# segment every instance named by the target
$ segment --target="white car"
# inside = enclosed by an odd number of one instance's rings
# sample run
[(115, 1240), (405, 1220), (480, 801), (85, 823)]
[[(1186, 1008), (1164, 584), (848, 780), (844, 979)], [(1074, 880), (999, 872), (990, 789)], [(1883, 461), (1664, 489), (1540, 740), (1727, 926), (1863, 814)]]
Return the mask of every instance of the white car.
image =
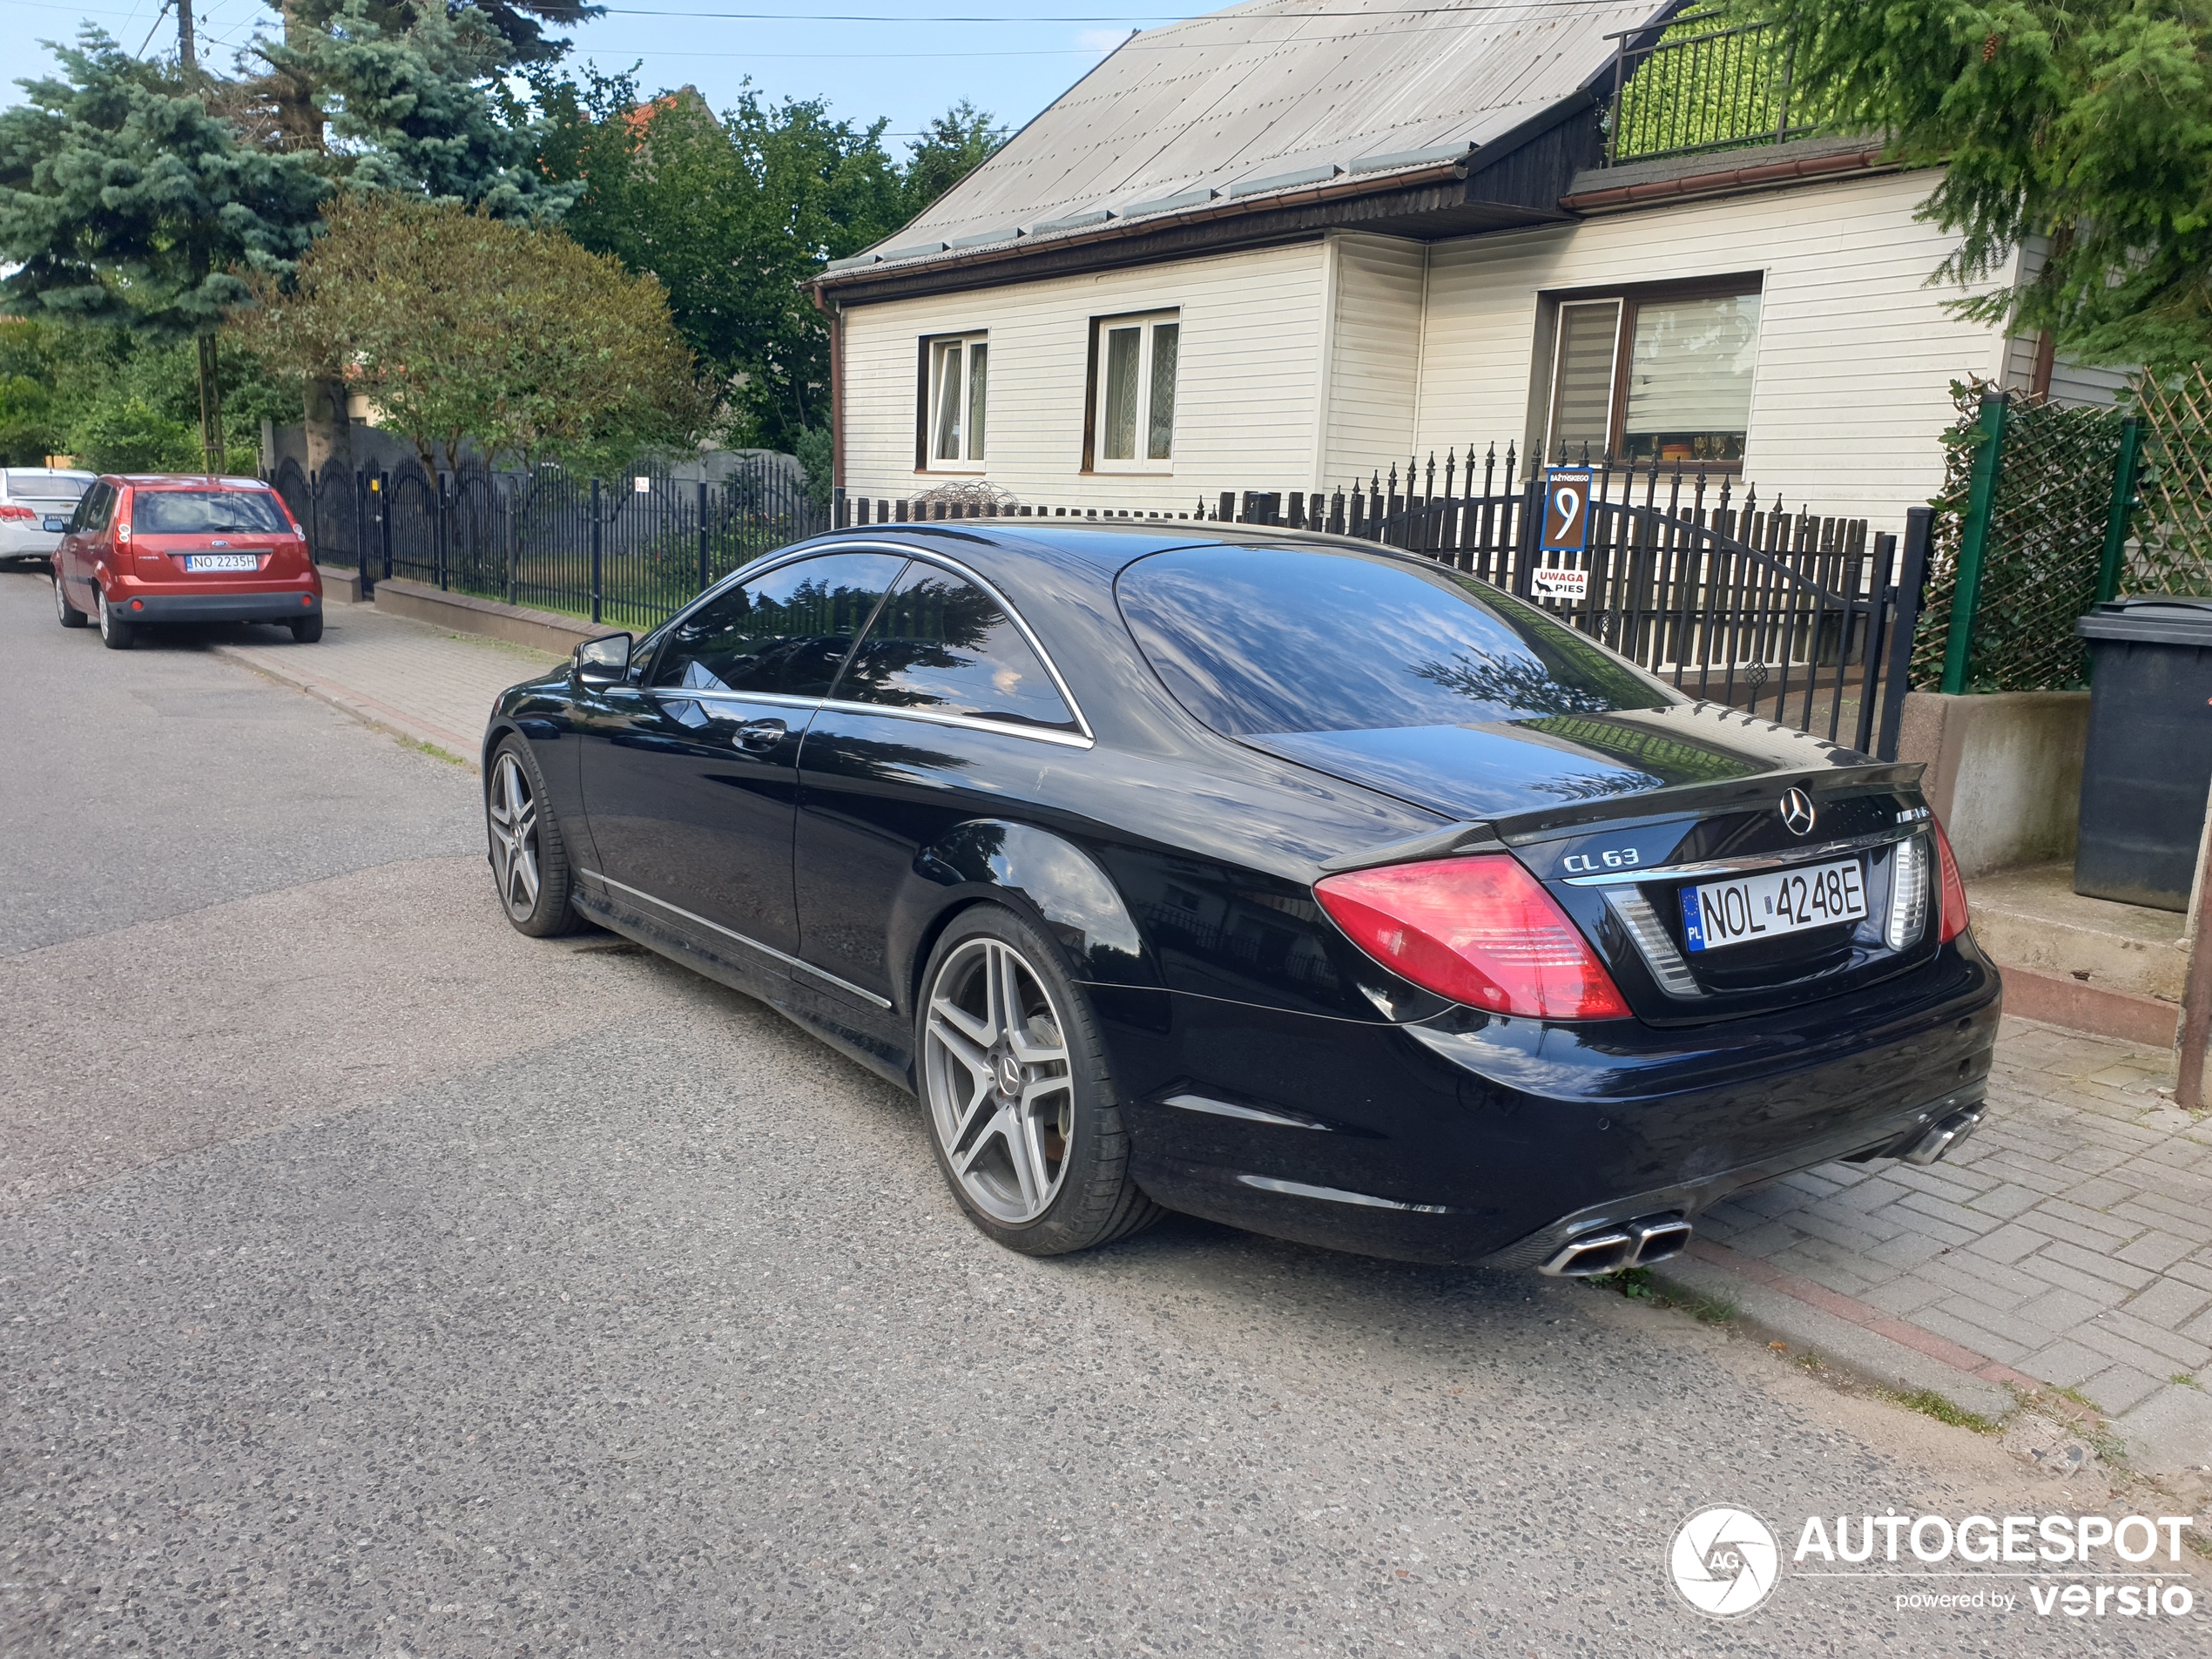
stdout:
[(94, 481), (93, 473), (38, 468), (0, 468), (0, 563), (49, 557), (58, 550), (64, 530), (78, 502)]

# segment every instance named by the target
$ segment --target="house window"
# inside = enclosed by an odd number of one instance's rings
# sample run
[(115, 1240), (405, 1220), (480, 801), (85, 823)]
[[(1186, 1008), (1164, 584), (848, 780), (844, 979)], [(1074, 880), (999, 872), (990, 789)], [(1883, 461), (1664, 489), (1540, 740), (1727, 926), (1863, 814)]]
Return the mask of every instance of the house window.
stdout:
[(1637, 290), (1609, 296), (1561, 300), (1557, 306), (1545, 454), (1622, 461), (1739, 465), (1745, 453), (1762, 298), (1755, 284), (1737, 282)]
[(925, 469), (973, 471), (981, 469), (986, 455), (988, 349), (987, 334), (979, 334), (926, 341), (927, 376), (923, 410), (922, 458)]
[(1097, 324), (1095, 343), (1092, 465), (1097, 470), (1168, 471), (1171, 466), (1179, 347), (1179, 314), (1171, 312), (1103, 320)]

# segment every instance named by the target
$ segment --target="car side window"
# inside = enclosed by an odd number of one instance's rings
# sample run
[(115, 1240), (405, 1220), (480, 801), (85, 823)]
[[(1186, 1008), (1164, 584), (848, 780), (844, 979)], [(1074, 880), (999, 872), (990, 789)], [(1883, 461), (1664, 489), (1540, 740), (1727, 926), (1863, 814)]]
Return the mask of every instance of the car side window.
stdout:
[(998, 603), (975, 584), (918, 561), (901, 577), (834, 689), (838, 699), (1003, 721), (1057, 731), (1078, 731), (1075, 718), (1033, 647)]
[(650, 683), (655, 688), (824, 697), (863, 627), (906, 563), (900, 555), (848, 552), (802, 560), (731, 589), (675, 623), (657, 651)]
[(112, 486), (101, 482), (93, 485), (82, 499), (72, 518), (71, 528), (73, 531), (98, 532), (105, 528), (116, 496)]

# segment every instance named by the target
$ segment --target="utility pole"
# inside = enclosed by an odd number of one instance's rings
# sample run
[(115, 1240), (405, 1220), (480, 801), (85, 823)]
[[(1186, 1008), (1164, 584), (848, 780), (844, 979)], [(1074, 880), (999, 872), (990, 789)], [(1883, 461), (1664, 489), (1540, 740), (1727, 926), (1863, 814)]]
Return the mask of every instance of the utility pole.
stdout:
[(180, 63), (188, 83), (197, 81), (199, 78), (195, 31), (192, 0), (176, 0), (179, 20), (179, 44)]

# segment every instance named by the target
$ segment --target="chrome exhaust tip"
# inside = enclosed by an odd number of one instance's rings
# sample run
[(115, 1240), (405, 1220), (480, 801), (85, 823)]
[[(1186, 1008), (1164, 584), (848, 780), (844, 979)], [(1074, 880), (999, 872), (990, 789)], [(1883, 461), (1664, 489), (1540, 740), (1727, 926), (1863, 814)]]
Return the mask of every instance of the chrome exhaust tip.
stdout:
[(1604, 1275), (1668, 1259), (1683, 1252), (1692, 1237), (1692, 1226), (1680, 1216), (1668, 1215), (1621, 1224), (1605, 1224), (1572, 1238), (1538, 1270), (1548, 1276), (1586, 1278)]
[(1539, 1268), (1546, 1275), (1563, 1277), (1596, 1277), (1619, 1271), (1629, 1264), (1629, 1254), (1635, 1241), (1629, 1232), (1613, 1228), (1603, 1228), (1573, 1238)]
[(1931, 1165), (1948, 1157), (1971, 1136), (1984, 1117), (1984, 1109), (1979, 1107), (1952, 1114), (1932, 1127), (1898, 1155), (1902, 1161), (1919, 1166)]
[(1688, 1222), (1679, 1217), (1668, 1217), (1637, 1224), (1641, 1231), (1634, 1258), (1634, 1265), (1647, 1265), (1680, 1255), (1686, 1250), (1692, 1236), (1692, 1228)]

